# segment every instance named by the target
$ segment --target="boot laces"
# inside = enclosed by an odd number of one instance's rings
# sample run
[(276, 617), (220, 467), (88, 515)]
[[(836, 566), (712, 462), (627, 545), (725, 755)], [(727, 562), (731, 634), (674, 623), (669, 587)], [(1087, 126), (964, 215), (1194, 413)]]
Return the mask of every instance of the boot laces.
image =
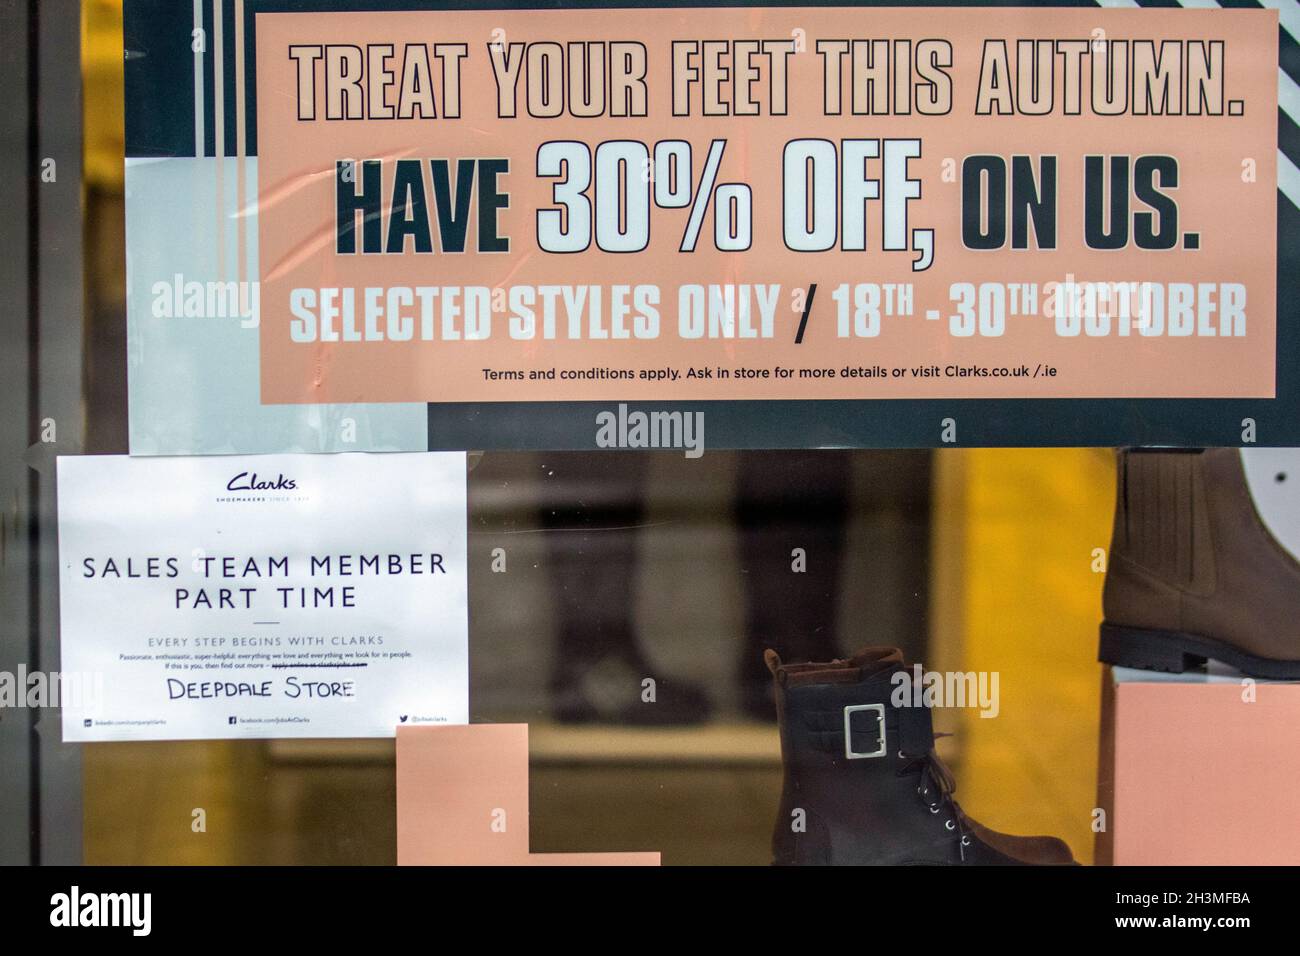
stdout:
[[(944, 826), (957, 837), (960, 861), (965, 862), (966, 857), (965, 850), (971, 843), (965, 827), (965, 815), (954, 799), (956, 784), (954, 777), (933, 746), (923, 754), (908, 754), (900, 751), (899, 756), (907, 762), (899, 771), (900, 776), (916, 772), (918, 776), (917, 793), (931, 814), (937, 814), (946, 807), (950, 815)], [(951, 735), (935, 733), (934, 740)]]

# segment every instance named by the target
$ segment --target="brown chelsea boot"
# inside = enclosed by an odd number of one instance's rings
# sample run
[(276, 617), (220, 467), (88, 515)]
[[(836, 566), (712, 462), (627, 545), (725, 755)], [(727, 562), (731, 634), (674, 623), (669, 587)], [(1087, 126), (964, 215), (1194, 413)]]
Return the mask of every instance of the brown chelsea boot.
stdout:
[(1280, 545), (1263, 524), (1250, 493), (1239, 450), (1232, 448), (1197, 450), (1119, 450), (1118, 481), (1114, 528), (1103, 599), (1105, 620), (1101, 627), (1099, 660), (1117, 665), (1179, 673), (1213, 658), (1254, 677), (1300, 679), (1300, 563)]

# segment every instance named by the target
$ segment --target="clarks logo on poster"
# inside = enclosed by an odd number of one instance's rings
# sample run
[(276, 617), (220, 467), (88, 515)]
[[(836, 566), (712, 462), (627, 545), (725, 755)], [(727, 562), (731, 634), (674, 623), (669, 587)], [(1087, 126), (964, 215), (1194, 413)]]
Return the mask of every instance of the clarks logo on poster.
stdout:
[(242, 471), (229, 480), (226, 486), (227, 491), (265, 491), (292, 490), (296, 488), (296, 481), (280, 474), (273, 480), (260, 478), (256, 472)]

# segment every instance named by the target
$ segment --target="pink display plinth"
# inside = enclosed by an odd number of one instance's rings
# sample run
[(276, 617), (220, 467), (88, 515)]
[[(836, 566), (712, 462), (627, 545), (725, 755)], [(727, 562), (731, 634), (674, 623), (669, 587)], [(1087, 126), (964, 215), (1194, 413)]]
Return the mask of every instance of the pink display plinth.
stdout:
[(1300, 683), (1247, 682), (1243, 677), (1165, 676), (1107, 666), (1103, 675), (1103, 704), (1099, 774), (1099, 805), (1106, 810), (1106, 830), (1097, 836), (1097, 863), (1121, 865), (1275, 865), (1300, 863), (1300, 763)]
[(537, 854), (529, 852), (529, 793), (528, 728), (526, 724), (399, 727), (396, 735), (398, 865), (660, 865), (658, 852), (576, 853)]

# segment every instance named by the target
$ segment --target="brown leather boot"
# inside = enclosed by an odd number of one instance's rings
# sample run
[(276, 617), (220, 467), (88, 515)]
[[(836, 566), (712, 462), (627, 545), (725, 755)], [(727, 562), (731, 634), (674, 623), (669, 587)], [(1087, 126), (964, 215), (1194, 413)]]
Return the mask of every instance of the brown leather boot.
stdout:
[(1121, 450), (1118, 454), (1117, 507), (1104, 593), (1099, 659), (1116, 665), (1180, 673), (1213, 658), (1254, 677), (1300, 679), (1300, 564), (1276, 541), (1261, 520), (1248, 488), (1239, 450), (1222, 448), (1201, 450)]
[(1074, 862), (1067, 844), (1053, 837), (1016, 837), (992, 831), (967, 816), (953, 798), (954, 780), (935, 752), (930, 708), (912, 705), (908, 695), (894, 693), (904, 666), (900, 650), (871, 646), (843, 661), (784, 665), (775, 651), (766, 651), (765, 660), (775, 682), (785, 781), (772, 839), (776, 865), (841, 864), (924, 864), (1068, 865)]

